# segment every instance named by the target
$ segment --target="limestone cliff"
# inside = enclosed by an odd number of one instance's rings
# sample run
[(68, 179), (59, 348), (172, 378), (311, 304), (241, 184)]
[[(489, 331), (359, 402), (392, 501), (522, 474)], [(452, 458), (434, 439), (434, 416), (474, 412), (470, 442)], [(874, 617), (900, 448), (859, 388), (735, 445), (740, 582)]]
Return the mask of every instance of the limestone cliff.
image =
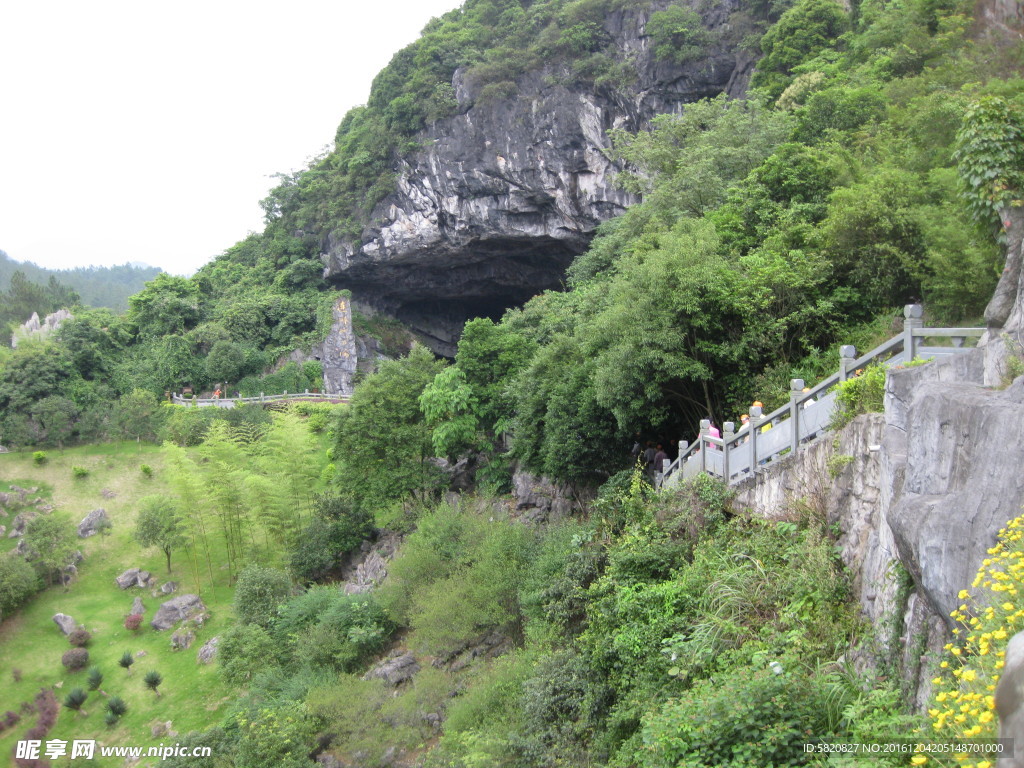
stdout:
[(598, 224), (620, 213), (636, 200), (614, 186), (615, 165), (606, 155), (609, 128), (643, 129), (656, 114), (678, 110), (685, 103), (724, 92), (737, 97), (744, 93), (755, 59), (738, 45), (745, 30), (734, 22), (739, 0), (710, 3), (700, 11), (714, 41), (705, 58), (683, 65), (657, 60), (644, 28), (651, 14), (670, 5), (668, 0), (655, 0), (648, 7), (613, 12), (605, 18), (604, 27), (625, 60), (637, 69), (633, 85), (595, 88), (577, 85), (568, 65), (553, 65), (518, 78), (516, 96), (481, 100), (479, 89), (459, 70), (452, 79), (460, 114), (437, 122), (416, 137), (422, 149), (399, 160), (395, 190), (377, 205), (358, 242), (329, 239), (324, 254), (325, 276), (339, 286), (353, 289), (357, 297), (406, 321), (439, 351), (449, 354), (466, 318), (497, 315), (544, 289), (558, 287), (572, 258), (586, 249)]

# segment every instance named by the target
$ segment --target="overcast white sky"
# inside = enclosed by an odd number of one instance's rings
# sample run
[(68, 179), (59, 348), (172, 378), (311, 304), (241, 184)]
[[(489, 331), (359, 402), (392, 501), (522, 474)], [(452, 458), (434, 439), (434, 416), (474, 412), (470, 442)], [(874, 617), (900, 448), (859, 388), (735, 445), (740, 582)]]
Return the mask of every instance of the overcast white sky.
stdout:
[(274, 184), (271, 174), (298, 169), (330, 142), (345, 111), (367, 99), (372, 78), (401, 47), (413, 41), (429, 19), (461, 5), (461, 0), (293, 0), (271, 3), (260, 0), (178, 0), (169, 4), (130, 0), (13, 0), (0, 3), (0, 248), (12, 258), (54, 268), (142, 261), (179, 274), (189, 273), (251, 232), (263, 229), (259, 202)]

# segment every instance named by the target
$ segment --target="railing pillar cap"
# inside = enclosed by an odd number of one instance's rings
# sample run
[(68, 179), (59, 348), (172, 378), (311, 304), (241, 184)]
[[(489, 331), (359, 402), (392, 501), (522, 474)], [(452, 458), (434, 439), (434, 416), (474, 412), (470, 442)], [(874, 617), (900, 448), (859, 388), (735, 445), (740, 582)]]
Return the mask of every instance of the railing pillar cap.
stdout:
[(700, 429), (705, 430), (709, 429), (711, 425), (710, 419), (701, 419), (700, 422)]
[(735, 430), (735, 423), (731, 421), (724, 422), (723, 428), (725, 433), (733, 433)]
[(923, 308), (921, 304), (915, 304), (907, 304), (904, 308), (904, 317), (907, 319), (919, 319), (923, 317)]
[(749, 415), (751, 420), (755, 420), (762, 418), (763, 410), (761, 406), (753, 406), (750, 408)]
[(855, 345), (843, 345), (840, 349), (840, 358), (855, 359), (857, 356), (857, 351)]
[(804, 380), (800, 378), (795, 378), (790, 380), (790, 387), (792, 391), (802, 392), (805, 386)]

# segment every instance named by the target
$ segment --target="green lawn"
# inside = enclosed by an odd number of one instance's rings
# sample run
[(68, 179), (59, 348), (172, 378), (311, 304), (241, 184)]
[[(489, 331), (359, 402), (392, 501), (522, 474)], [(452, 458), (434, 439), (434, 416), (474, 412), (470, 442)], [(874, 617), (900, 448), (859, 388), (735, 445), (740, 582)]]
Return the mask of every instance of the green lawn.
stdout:
[[(0, 624), (0, 714), (31, 700), (41, 687), (60, 686), (55, 692), (61, 704), (67, 691), (77, 686), (87, 689), (87, 671), (67, 673), (60, 658), (70, 646), (51, 618), (57, 612), (68, 613), (94, 635), (89, 647), (90, 665), (98, 666), (105, 676), (101, 692), (91, 692), (81, 715), (62, 707), (60, 718), (48, 737), (67, 740), (93, 738), (106, 745), (142, 745), (174, 744), (174, 738), (151, 738), (151, 726), (170, 720), (181, 735), (218, 721), (236, 692), (221, 681), (215, 663), (205, 667), (196, 663), (198, 647), (231, 624), (231, 594), (225, 562), (200, 560), (199, 585), (186, 552), (174, 553), (172, 574), (168, 576), (162, 551), (142, 549), (131, 537), (139, 498), (148, 494), (166, 492), (159, 449), (154, 446), (119, 443), (48, 452), (48, 462), (41, 466), (34, 465), (31, 452), (0, 455), (0, 492), (12, 483), (25, 487), (40, 486), (40, 493), (77, 524), (93, 508), (105, 507), (114, 526), (108, 535), (80, 540), (85, 560), (79, 567), (79, 578), (66, 590), (55, 586), (40, 593), (16, 615)], [(198, 631), (193, 647), (174, 653), (170, 647), (171, 630), (157, 633), (147, 625), (166, 596), (152, 597), (148, 590), (118, 588), (113, 579), (128, 567), (140, 567), (153, 572), (159, 584), (170, 578), (179, 583), (178, 594), (199, 593), (210, 611), (211, 620)], [(120, 695), (128, 704), (128, 713), (111, 729), (104, 724), (106, 696)], [(137, 595), (142, 597), (146, 607), (145, 621), (137, 634), (124, 629), (123, 620)], [(10, 755), (15, 743), (35, 721), (27, 716), (16, 727), (0, 735), (0, 755)], [(151, 669), (159, 670), (164, 680), (159, 697), (144, 687), (143, 676)], [(126, 650), (145, 653), (127, 674), (116, 662)], [(90, 470), (86, 478), (73, 478), (73, 465)], [(144, 463), (153, 467), (153, 476), (147, 479), (138, 468)], [(123, 765), (123, 758), (109, 758), (96, 765)], [(0, 549), (9, 550), (16, 542), (5, 538)], [(20, 682), (15, 682), (15, 669), (20, 672)], [(10, 525), (10, 515), (0, 523)]]

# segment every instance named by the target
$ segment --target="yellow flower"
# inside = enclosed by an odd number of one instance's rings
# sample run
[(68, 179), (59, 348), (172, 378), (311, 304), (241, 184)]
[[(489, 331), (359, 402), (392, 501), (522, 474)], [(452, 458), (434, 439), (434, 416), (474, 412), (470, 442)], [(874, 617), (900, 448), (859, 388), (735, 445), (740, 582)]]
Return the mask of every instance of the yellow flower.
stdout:
[(916, 766), (923, 765), (927, 762), (928, 758), (922, 755), (915, 755), (911, 760), (911, 764)]
[(967, 599), (970, 595), (968, 591), (966, 589), (962, 589), (957, 595), (958, 599), (963, 600)]
[(978, 717), (979, 722), (984, 723), (988, 723), (993, 719), (993, 715), (991, 711), (986, 711), (981, 713)]

